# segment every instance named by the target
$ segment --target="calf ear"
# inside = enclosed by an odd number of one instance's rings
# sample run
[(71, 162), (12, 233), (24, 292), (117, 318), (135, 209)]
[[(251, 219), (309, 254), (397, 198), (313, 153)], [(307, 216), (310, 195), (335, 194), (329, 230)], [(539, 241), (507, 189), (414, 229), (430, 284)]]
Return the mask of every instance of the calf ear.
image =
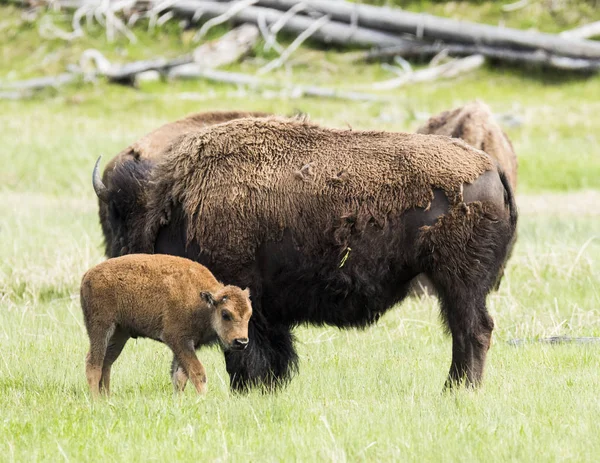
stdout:
[(249, 288), (245, 288), (243, 291), (243, 292), (246, 296), (246, 297), (250, 298), (251, 295), (250, 292)]
[(215, 300), (212, 294), (208, 291), (202, 291), (200, 294), (201, 297), (203, 301), (205, 301), (209, 306), (213, 307), (215, 304)]

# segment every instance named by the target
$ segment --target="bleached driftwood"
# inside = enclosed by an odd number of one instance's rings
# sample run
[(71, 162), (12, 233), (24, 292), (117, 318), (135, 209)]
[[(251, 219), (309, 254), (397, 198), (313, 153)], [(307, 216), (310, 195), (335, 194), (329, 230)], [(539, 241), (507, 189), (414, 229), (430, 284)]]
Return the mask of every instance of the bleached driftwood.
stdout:
[(564, 31), (559, 34), (563, 37), (575, 39), (586, 39), (600, 36), (600, 21), (587, 24), (580, 27)]
[(445, 78), (452, 78), (465, 73), (470, 72), (480, 67), (484, 64), (485, 60), (482, 55), (473, 55), (468, 57), (456, 60), (437, 66), (427, 68), (412, 72), (407, 72), (396, 78), (385, 81), (372, 84), (370, 87), (376, 90), (389, 90), (398, 88), (405, 85), (410, 84), (433, 81)]
[(23, 81), (9, 82), (0, 85), (0, 88), (18, 91), (35, 91), (50, 87), (57, 87), (71, 83), (75, 81), (80, 77), (78, 74), (68, 73), (64, 73), (56, 76), (52, 76), (28, 79)]
[(553, 67), (558, 69), (574, 71), (595, 71), (600, 69), (600, 59), (596, 60), (581, 59), (549, 54), (541, 50), (533, 51), (525, 51), (476, 45), (435, 43), (429, 44), (415, 42), (403, 46), (378, 49), (364, 53), (358, 60), (372, 61), (392, 58), (398, 56), (405, 58), (432, 56), (445, 51), (449, 56), (467, 56), (475, 54), (479, 54), (489, 58), (515, 63), (524, 63), (543, 66)]
[(185, 55), (180, 57), (168, 60), (163, 58), (159, 58), (151, 60), (133, 62), (125, 64), (121, 66), (111, 66), (111, 68), (101, 74), (113, 82), (127, 84), (134, 84), (138, 74), (153, 70), (162, 73), (166, 73), (169, 69), (189, 63), (193, 62), (193, 55)]
[(322, 16), (322, 17), (314, 21), (312, 25), (298, 36), (281, 54), (278, 58), (272, 61), (263, 67), (259, 69), (258, 74), (264, 74), (273, 70), (281, 66), (288, 60), (292, 53), (300, 47), (302, 43), (327, 23), (330, 19), (326, 16)]
[[(452, 43), (476, 44), (507, 48), (514, 47), (535, 50), (540, 49), (552, 54), (589, 59), (600, 59), (600, 42), (570, 38), (557, 35), (482, 24), (439, 17), (427, 14), (409, 12), (404, 10), (353, 3), (342, 0), (302, 0), (311, 10), (330, 15), (333, 20), (348, 24), (354, 20), (361, 26), (375, 30), (398, 34), (407, 33), (423, 39), (446, 41)], [(259, 0), (258, 5), (281, 10), (286, 10), (297, 4), (300, 0)]]
[[(312, 38), (324, 43), (346, 46), (361, 46), (366, 47), (403, 45), (407, 40), (396, 35), (360, 27), (355, 27), (335, 21), (330, 21), (313, 34)], [(181, 0), (172, 6), (174, 12), (191, 19), (200, 8), (203, 17), (211, 18), (222, 15), (231, 10), (231, 4), (213, 1)], [(234, 14), (231, 18), (234, 22), (258, 24), (260, 17), (264, 18), (267, 24), (274, 24), (284, 16), (284, 12), (272, 9), (255, 6), (247, 6)], [(309, 28), (314, 21), (312, 17), (296, 15), (288, 18), (281, 30), (295, 34), (300, 34)]]
[(187, 73), (193, 75), (203, 68), (214, 68), (239, 61), (243, 57), (248, 54), (257, 43), (259, 36), (259, 32), (256, 26), (249, 24), (244, 24), (227, 33), (219, 38), (201, 45), (193, 52), (193, 61), (187, 64), (170, 68), (168, 75), (171, 78), (184, 77)]
[[(237, 13), (256, 3), (259, 0), (242, 0), (230, 3), (230, 7), (220, 14), (206, 21), (194, 36), (194, 41), (197, 41), (204, 37), (209, 30), (215, 26), (226, 22), (235, 17)], [(198, 7), (204, 14), (203, 2), (199, 2)]]
[(210, 69), (201, 69), (194, 75), (189, 74), (184, 77), (189, 78), (203, 79), (216, 82), (238, 85), (243, 85), (259, 89), (276, 89), (284, 92), (293, 97), (308, 96), (356, 101), (380, 101), (383, 99), (377, 95), (365, 93), (349, 91), (345, 91), (322, 87), (290, 84), (292, 85), (286, 85), (280, 81), (266, 80), (251, 75)]

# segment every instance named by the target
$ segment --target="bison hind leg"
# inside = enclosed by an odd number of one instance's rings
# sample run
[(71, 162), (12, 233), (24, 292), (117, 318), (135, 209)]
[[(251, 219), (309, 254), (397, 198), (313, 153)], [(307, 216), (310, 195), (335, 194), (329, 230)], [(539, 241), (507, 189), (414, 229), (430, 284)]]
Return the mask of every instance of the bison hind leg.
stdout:
[(86, 377), (91, 393), (94, 398), (99, 396), (101, 391), (100, 389), (101, 385), (102, 373), (104, 361), (108, 345), (108, 341), (114, 333), (115, 325), (96, 324), (88, 327), (88, 331), (90, 342), (90, 348), (86, 358)]
[(110, 392), (110, 378), (112, 366), (119, 356), (130, 337), (128, 333), (117, 327), (109, 340), (103, 363), (101, 380), (100, 385), (101, 391), (108, 395)]
[(442, 317), (452, 337), (452, 361), (446, 385), (449, 388), (465, 382), (467, 386), (477, 386), (481, 383), (487, 352), (490, 346), (494, 323), (486, 308), (486, 297), (494, 286), (503, 267), (513, 234), (508, 219), (503, 213), (486, 203), (474, 202), (457, 207), (441, 218), (432, 226), (425, 229), (421, 237), (421, 244), (426, 250), (428, 263), (426, 273), (433, 283), (440, 299)]

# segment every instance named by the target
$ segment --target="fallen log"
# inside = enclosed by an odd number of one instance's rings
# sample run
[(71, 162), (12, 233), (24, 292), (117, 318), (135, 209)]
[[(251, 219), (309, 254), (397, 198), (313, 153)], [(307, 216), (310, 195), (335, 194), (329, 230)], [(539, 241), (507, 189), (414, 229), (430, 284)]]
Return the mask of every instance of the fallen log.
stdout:
[(560, 36), (569, 38), (580, 39), (586, 39), (600, 36), (600, 21), (590, 23), (577, 28), (561, 32)]
[(203, 79), (216, 82), (250, 86), (254, 88), (273, 89), (283, 91), (294, 97), (308, 96), (356, 101), (384, 101), (380, 96), (366, 93), (340, 90), (322, 87), (291, 84), (287, 86), (280, 81), (266, 80), (250, 75), (246, 74), (222, 71), (211, 69), (202, 69), (197, 71), (194, 75), (188, 74), (184, 77), (188, 78)]
[(153, 70), (163, 73), (167, 73), (169, 69), (194, 62), (193, 55), (185, 55), (180, 57), (168, 60), (163, 58), (159, 58), (151, 60), (133, 62), (120, 66), (112, 66), (107, 70), (98, 74), (103, 75), (112, 82), (130, 85), (134, 85), (136, 80), (136, 76), (141, 73)]
[(228, 32), (221, 37), (201, 45), (194, 50), (192, 62), (180, 66), (172, 67), (168, 73), (169, 78), (175, 78), (195, 73), (203, 68), (214, 68), (236, 62), (251, 51), (257, 42), (259, 37), (259, 32), (256, 26), (249, 24), (245, 24)]
[(437, 66), (427, 68), (412, 72), (406, 72), (398, 77), (385, 81), (372, 84), (370, 87), (376, 90), (388, 90), (395, 89), (408, 84), (419, 83), (433, 81), (444, 78), (452, 78), (465, 73), (470, 72), (480, 67), (484, 64), (485, 60), (482, 55), (475, 55), (459, 59)]
[[(570, 38), (557, 35), (488, 25), (439, 17), (427, 14), (410, 12), (397, 9), (352, 3), (342, 0), (337, 1), (323, 0), (302, 0), (310, 10), (329, 15), (334, 20), (348, 24), (355, 23), (363, 27), (397, 34), (406, 33), (412, 34), (421, 39), (440, 40), (455, 43), (475, 44), (508, 48), (515, 47), (533, 50), (540, 49), (549, 53), (570, 57), (590, 59), (600, 59), (600, 42)], [(259, 0), (257, 5), (286, 11), (301, 0)]]
[[(378, 46), (391, 46), (405, 44), (408, 40), (392, 34), (362, 27), (355, 27), (335, 21), (329, 21), (314, 32), (311, 38), (323, 43), (347, 46), (373, 47)], [(192, 19), (199, 10), (202, 18), (213, 18), (225, 14), (231, 10), (232, 4), (212, 1), (180, 0), (168, 8), (181, 15)], [(234, 22), (258, 24), (261, 17), (267, 24), (274, 24), (284, 16), (284, 12), (268, 8), (253, 6), (248, 6), (243, 9), (234, 13), (231, 18)], [(315, 19), (306, 16), (296, 15), (287, 19), (281, 30), (295, 34), (299, 34), (310, 28)]]
[(533, 51), (525, 51), (476, 45), (435, 43), (431, 44), (415, 42), (407, 45), (372, 50), (357, 57), (357, 61), (365, 61), (369, 62), (394, 58), (398, 56), (405, 58), (433, 56), (445, 51), (449, 56), (469, 56), (475, 54), (479, 54), (489, 58), (515, 63), (523, 63), (551, 67), (564, 70), (588, 72), (600, 70), (600, 60), (581, 59), (549, 54), (541, 50)]
[(520, 346), (530, 344), (532, 344), (537, 341), (538, 342), (555, 345), (568, 344), (600, 344), (600, 337), (581, 337), (559, 336), (553, 336), (551, 337), (535, 339), (514, 339), (508, 340), (508, 344), (515, 346)]
[(11, 82), (7, 82), (0, 85), (0, 88), (18, 91), (35, 91), (50, 87), (57, 87), (68, 84), (77, 80), (81, 75), (70, 73), (64, 73), (59, 75), (38, 78), (34, 78), (21, 81)]

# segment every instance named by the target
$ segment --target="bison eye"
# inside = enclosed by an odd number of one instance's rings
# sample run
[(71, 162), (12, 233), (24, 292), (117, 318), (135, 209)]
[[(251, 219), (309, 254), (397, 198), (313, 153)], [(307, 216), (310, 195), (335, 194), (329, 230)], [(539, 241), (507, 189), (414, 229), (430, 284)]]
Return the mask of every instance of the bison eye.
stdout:
[(225, 321), (231, 321), (232, 319), (232, 317), (230, 313), (226, 311), (222, 311), (222, 319)]

